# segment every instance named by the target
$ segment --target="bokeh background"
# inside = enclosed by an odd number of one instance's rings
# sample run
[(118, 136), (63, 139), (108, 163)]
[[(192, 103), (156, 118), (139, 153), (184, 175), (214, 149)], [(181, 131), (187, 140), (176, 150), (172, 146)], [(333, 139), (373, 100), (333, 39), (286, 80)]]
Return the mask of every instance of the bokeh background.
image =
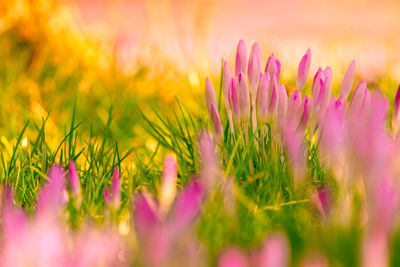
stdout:
[(357, 59), (357, 80), (367, 80), (371, 89), (379, 88), (392, 100), (400, 79), (400, 2), (395, 0), (320, 1), (316, 0), (249, 1), (241, 0), (42, 0), (2, 0), (0, 4), (0, 98), (8, 100), (0, 106), (0, 127), (5, 140), (13, 140), (28, 119), (35, 121), (39, 124), (43, 117), (49, 116), (47, 129), (56, 142), (65, 132), (64, 125), (70, 118), (76, 100), (77, 120), (88, 122), (81, 127), (83, 132), (101, 133), (107, 121), (109, 112), (112, 106), (113, 129), (111, 134), (131, 146), (145, 143), (139, 117), (135, 111), (139, 108), (146, 113), (155, 107), (161, 112), (167, 111), (176, 106), (175, 96), (193, 111), (205, 112), (202, 95), (205, 77), (210, 76), (214, 84), (218, 85), (222, 58), (228, 60), (232, 68), (238, 39), (245, 39), (249, 50), (252, 43), (257, 40), (261, 46), (264, 62), (273, 51), (282, 62), (284, 79), (289, 91), (294, 88), (298, 62), (308, 47), (312, 50), (311, 74), (315, 73), (319, 66), (331, 66), (333, 70), (334, 90), (339, 87), (343, 75), (351, 60)]

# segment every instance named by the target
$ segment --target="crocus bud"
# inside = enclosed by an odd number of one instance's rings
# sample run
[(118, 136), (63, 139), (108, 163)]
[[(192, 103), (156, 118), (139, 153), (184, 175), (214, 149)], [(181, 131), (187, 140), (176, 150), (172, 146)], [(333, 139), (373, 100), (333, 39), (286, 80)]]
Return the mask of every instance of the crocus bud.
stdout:
[(262, 65), (262, 60), (260, 48), (257, 42), (255, 42), (252, 47), (251, 49), (250, 56), (248, 64), (248, 74), (250, 90), (252, 97), (255, 97), (259, 81), (259, 75), (261, 71)]
[(231, 80), (231, 84), (228, 96), (229, 100), (229, 105), (235, 117), (235, 119), (238, 119), (239, 117), (239, 105), (238, 101), (237, 82), (237, 78), (232, 78)]
[(259, 85), (257, 93), (256, 104), (257, 116), (260, 121), (264, 122), (267, 120), (268, 104), (268, 89), (270, 81), (270, 77), (267, 72), (263, 74), (260, 74), (260, 78)]
[(302, 104), (303, 106), (303, 113), (301, 118), (301, 122), (299, 128), (300, 131), (304, 133), (304, 132), (307, 127), (308, 122), (310, 117), (312, 105), (313, 99), (313, 97), (308, 98), (307, 96), (304, 96)]
[(120, 174), (118, 169), (117, 166), (114, 170), (112, 179), (111, 190), (111, 204), (116, 208), (118, 208), (120, 204), (121, 198), (121, 191), (120, 178)]
[(281, 66), (280, 61), (277, 59), (276, 58), (274, 54), (270, 54), (272, 55), (268, 58), (266, 65), (265, 70), (270, 76), (271, 77), (275, 75), (277, 80), (278, 81), (279, 81)]
[(213, 125), (214, 130), (217, 140), (220, 141), (222, 140), (224, 135), (223, 134), (222, 124), (221, 123), (217, 108), (214, 104), (211, 104), (210, 109), (210, 118)]
[(178, 167), (176, 158), (175, 154), (166, 154), (164, 161), (164, 168), (162, 176), (160, 195), (160, 203), (163, 210), (165, 212), (169, 209), (175, 198), (176, 192), (177, 171), (177, 167)]
[(340, 91), (340, 95), (342, 95), (343, 96), (346, 101), (348, 97), (350, 92), (353, 85), (355, 74), (356, 63), (355, 60), (353, 60), (347, 70), (344, 76), (341, 87)]
[(278, 96), (279, 90), (276, 76), (274, 74), (271, 79), (270, 82), (268, 93), (268, 111), (270, 114), (274, 114), (277, 109), (278, 101)]
[(367, 89), (367, 84), (364, 80), (358, 84), (353, 93), (349, 107), (349, 112), (356, 115), (363, 111), (365, 107), (369, 104), (368, 101), (370, 101), (370, 95), (368, 90)]
[(311, 194), (310, 199), (311, 203), (316, 209), (322, 217), (326, 217), (330, 211), (332, 204), (331, 194), (328, 188), (323, 187), (319, 187), (314, 190)]
[(228, 63), (226, 62), (228, 61), (224, 61), (223, 78), (223, 84), (224, 100), (226, 109), (228, 112), (228, 114), (231, 110), (229, 104), (229, 92), (231, 85), (231, 80), (232, 78)]
[(281, 123), (285, 119), (287, 111), (287, 93), (285, 88), (283, 84), (281, 84), (277, 87), (279, 88), (278, 99), (278, 119)]
[(397, 91), (393, 107), (392, 126), (392, 132), (393, 138), (396, 138), (397, 136), (400, 124), (400, 85)]
[(211, 109), (210, 108), (210, 105), (213, 104), (217, 106), (217, 103), (214, 89), (211, 82), (209, 78), (207, 76), (205, 84), (205, 95), (207, 110)]
[(304, 86), (306, 82), (307, 77), (309, 73), (311, 61), (311, 52), (308, 48), (305, 54), (299, 63), (297, 80), (296, 85), (296, 90), (300, 90), (299, 91), (303, 90)]
[(312, 90), (313, 102), (313, 109), (317, 112), (319, 112), (323, 106), (325, 97), (325, 78), (324, 73), (320, 67), (319, 69), (315, 75), (313, 82)]
[(335, 160), (343, 144), (343, 132), (345, 115), (346, 107), (346, 103), (343, 98), (343, 95), (336, 100), (333, 97), (324, 115), (320, 119), (319, 123), (320, 141), (320, 146), (322, 150), (326, 153), (329, 159)]
[(199, 215), (203, 201), (205, 188), (203, 188), (202, 184), (198, 182), (193, 181), (187, 185), (184, 189), (177, 197), (174, 205), (173, 216), (174, 223), (173, 224), (176, 228), (178, 232), (182, 232), (182, 230), (190, 226), (194, 219)]
[(295, 90), (291, 95), (288, 102), (287, 111), (287, 120), (293, 125), (294, 123), (295, 127), (297, 127), (301, 117), (303, 111), (302, 108), (302, 99), (301, 94), (299, 91)]
[(105, 203), (109, 205), (110, 203), (110, 195), (109, 191), (107, 187), (105, 187), (104, 190), (104, 197)]
[(236, 61), (235, 64), (235, 76), (238, 76), (240, 73), (241, 72), (245, 73), (246, 71), (247, 55), (246, 46), (244, 40), (240, 40), (237, 47)]
[(69, 163), (69, 168), (68, 166), (69, 171), (70, 185), (71, 194), (76, 195), (80, 195), (80, 187), (79, 178), (74, 162), (71, 160)]
[(325, 107), (329, 104), (330, 100), (331, 91), (332, 81), (332, 70), (330, 67), (326, 67), (324, 70), (324, 74), (325, 80), (324, 79), (325, 88), (325, 92), (324, 96), (323, 105)]
[(250, 117), (250, 97), (246, 77), (243, 72), (241, 72), (238, 77), (238, 94), (239, 112), (239, 116), (242, 121), (249, 121)]
[(38, 205), (37, 209), (38, 213), (48, 212), (54, 212), (59, 207), (62, 202), (62, 193), (65, 188), (64, 177), (64, 171), (62, 167), (57, 165), (54, 165), (50, 167), (48, 174), (48, 178), (49, 182), (42, 190), (39, 194), (38, 199)]
[(80, 206), (82, 200), (81, 198), (81, 194), (79, 178), (74, 162), (71, 160), (69, 163), (69, 168), (68, 166), (69, 171), (69, 175), (70, 181), (69, 179), (70, 185), (70, 195), (73, 200), (74, 205)]
[(221, 255), (218, 261), (218, 267), (249, 267), (250, 265), (248, 261), (247, 255), (239, 249), (237, 248), (230, 248)]
[(285, 237), (279, 234), (276, 234), (268, 237), (260, 254), (259, 262), (258, 266), (268, 266), (283, 267), (288, 266), (289, 260), (289, 247), (287, 241)]

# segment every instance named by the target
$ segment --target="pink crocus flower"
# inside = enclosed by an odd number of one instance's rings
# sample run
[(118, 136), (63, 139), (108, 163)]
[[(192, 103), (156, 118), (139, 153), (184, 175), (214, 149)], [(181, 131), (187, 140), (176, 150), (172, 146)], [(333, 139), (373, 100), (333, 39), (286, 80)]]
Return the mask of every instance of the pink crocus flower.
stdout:
[(216, 138), (219, 143), (223, 140), (224, 136), (222, 126), (221, 121), (219, 116), (217, 107), (213, 104), (211, 104), (210, 107), (210, 114), (209, 114), (213, 127)]
[(250, 266), (248, 256), (241, 250), (237, 248), (231, 248), (227, 250), (220, 256), (220, 257), (218, 261), (218, 266), (221, 267), (248, 267)]
[(286, 118), (287, 109), (288, 101), (286, 89), (283, 83), (278, 86), (279, 90), (278, 95), (278, 114), (277, 112), (278, 117), (279, 118), (277, 118), (280, 124), (282, 124)]
[(311, 113), (313, 98), (311, 97), (309, 98), (306, 96), (305, 95), (302, 101), (303, 111), (301, 118), (301, 121), (298, 130), (304, 134), (305, 130), (306, 130), (307, 126)]
[(230, 108), (232, 111), (236, 121), (240, 120), (239, 119), (239, 104), (238, 100), (237, 83), (237, 78), (232, 78), (231, 80), (231, 84), (228, 97), (229, 99), (229, 104)]
[(324, 115), (320, 120), (319, 125), (320, 130), (319, 131), (320, 148), (325, 152), (328, 157), (336, 158), (342, 147), (344, 140), (344, 124), (346, 108), (346, 104), (342, 96), (338, 99), (332, 98), (331, 102), (328, 107)]
[(299, 125), (301, 117), (303, 112), (302, 99), (301, 93), (299, 91), (295, 90), (296, 91), (293, 91), (289, 98), (287, 108), (287, 123), (288, 123), (293, 126), (291, 127), (296, 127)]
[(82, 200), (81, 191), (79, 179), (79, 176), (76, 169), (74, 162), (71, 160), (68, 167), (69, 173), (70, 195), (71, 194), (72, 199), (76, 200), (75, 204), (79, 207), (81, 203)]
[(314, 189), (311, 194), (310, 199), (311, 203), (316, 209), (323, 218), (326, 218), (330, 211), (332, 206), (332, 197), (331, 193), (329, 189), (325, 187), (321, 187)]
[(270, 81), (270, 77), (268, 73), (263, 73), (265, 74), (260, 74), (259, 84), (257, 94), (256, 103), (257, 115), (258, 119), (262, 122), (266, 122), (267, 118), (268, 106), (268, 91)]
[(246, 45), (244, 41), (245, 40), (240, 40), (238, 44), (237, 49), (235, 65), (235, 76), (237, 76), (241, 73), (240, 72), (246, 73), (247, 55)]
[(225, 59), (224, 63), (223, 80), (224, 103), (228, 116), (231, 133), (234, 134), (234, 129), (232, 113), (232, 109), (230, 103), (229, 97), (232, 84), (232, 76), (227, 62)]
[(256, 41), (252, 46), (251, 50), (248, 64), (248, 68), (247, 72), (249, 81), (250, 93), (252, 98), (256, 98), (257, 89), (259, 81), (259, 77), (262, 67), (262, 60), (261, 51), (258, 43)]
[(115, 167), (113, 173), (111, 187), (111, 197), (110, 202), (111, 200), (111, 204), (115, 209), (119, 208), (121, 200), (121, 192), (120, 173), (118, 167)]
[(279, 234), (272, 234), (266, 238), (265, 242), (262, 248), (259, 250), (250, 251), (251, 255), (249, 255), (240, 249), (235, 247), (227, 249), (219, 258), (218, 262), (218, 266), (221, 267), (235, 266), (240, 267), (254, 266), (257, 267), (267, 267), (271, 266), (278, 267), (283, 267), (288, 266), (289, 262), (289, 247), (286, 239), (283, 235)]
[(274, 54), (271, 54), (271, 55), (268, 59), (266, 64), (265, 71), (267, 73), (271, 76), (269, 77), (276, 76), (277, 81), (279, 81), (281, 68), (281, 64), (279, 60), (276, 58)]
[(273, 115), (276, 114), (277, 109), (278, 105), (279, 92), (280, 90), (277, 80), (277, 78), (275, 75), (271, 76), (271, 78), (268, 93), (268, 110), (269, 114)]
[(193, 181), (186, 186), (183, 191), (178, 194), (172, 209), (166, 213), (162, 212), (158, 204), (149, 193), (143, 192), (136, 196), (134, 214), (136, 230), (144, 253), (144, 262), (153, 266), (164, 266), (169, 263), (178, 259), (174, 253), (177, 251), (186, 251), (178, 256), (180, 261), (186, 261), (190, 255), (186, 250), (186, 247), (180, 248), (180, 240), (185, 239), (192, 224), (199, 213), (203, 197), (203, 188), (200, 183)]
[(205, 97), (207, 110), (210, 112), (210, 108), (211, 104), (214, 104), (216, 106), (217, 106), (217, 102), (214, 89), (212, 84), (209, 78), (207, 76), (205, 84)]
[(246, 77), (243, 72), (241, 72), (238, 77), (237, 83), (238, 93), (239, 112), (240, 120), (246, 122), (250, 121), (250, 96)]
[(164, 211), (168, 211), (175, 198), (176, 194), (176, 186), (177, 178), (178, 166), (175, 154), (170, 153), (165, 156), (164, 161), (164, 168), (163, 173), (161, 179), (160, 200), (161, 209)]
[(276, 234), (268, 236), (260, 253), (258, 262), (258, 266), (263, 267), (271, 266), (280, 267), (284, 267), (288, 266), (289, 262), (289, 247), (286, 239), (283, 235), (279, 234)]
[(302, 91), (305, 85), (307, 77), (309, 73), (311, 62), (311, 52), (310, 48), (308, 48), (305, 54), (302, 58), (299, 64), (298, 71), (297, 81), (296, 84), (296, 90), (301, 91)]
[(349, 113), (358, 116), (364, 111), (368, 111), (371, 99), (370, 98), (370, 93), (367, 89), (367, 84), (364, 80), (358, 84), (354, 90), (350, 103), (349, 108)]
[(340, 91), (340, 95), (343, 96), (344, 100), (347, 100), (353, 85), (355, 74), (356, 65), (356, 61), (354, 59), (349, 66), (343, 78), (343, 79)]
[(317, 113), (319, 113), (323, 108), (326, 93), (325, 80), (325, 76), (324, 72), (320, 67), (314, 77), (312, 88), (313, 104), (312, 102), (313, 107), (313, 110)]

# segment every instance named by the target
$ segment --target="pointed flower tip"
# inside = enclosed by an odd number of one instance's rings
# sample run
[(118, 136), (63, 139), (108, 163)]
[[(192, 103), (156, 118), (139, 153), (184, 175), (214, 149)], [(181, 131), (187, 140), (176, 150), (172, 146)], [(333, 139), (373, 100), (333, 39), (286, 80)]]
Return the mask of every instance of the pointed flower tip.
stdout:
[(115, 167), (113, 173), (111, 188), (111, 197), (112, 201), (116, 208), (117, 207), (118, 207), (120, 202), (121, 196), (121, 188), (120, 177), (120, 173), (118, 167)]
[(272, 77), (274, 74), (277, 78), (277, 80), (279, 80), (281, 68), (281, 64), (279, 60), (277, 59), (273, 53), (272, 53), (270, 57), (268, 58), (265, 69), (265, 72), (270, 73), (268, 74)]
[(239, 75), (238, 84), (238, 95), (239, 113), (240, 119), (243, 121), (248, 121), (250, 118), (250, 98), (249, 89), (247, 83), (246, 78), (243, 72), (242, 71)]
[(105, 187), (104, 192), (104, 199), (106, 204), (110, 204), (110, 196), (109, 191), (107, 187)]
[(223, 139), (223, 131), (222, 126), (218, 112), (218, 111), (217, 107), (213, 104), (211, 104), (210, 109), (210, 113), (211, 121), (213, 125), (214, 131), (216, 135), (218, 141), (222, 141), (220, 140)]
[(206, 102), (207, 110), (209, 110), (211, 104), (217, 104), (215, 93), (213, 86), (209, 78), (207, 76), (205, 84), (205, 98)]
[(68, 169), (69, 173), (70, 183), (71, 192), (76, 193), (78, 193), (80, 189), (79, 181), (79, 177), (77, 172), (76, 167), (73, 161), (71, 160), (69, 163)]
[(311, 61), (311, 52), (310, 48), (308, 48), (305, 54), (302, 58), (299, 64), (298, 71), (298, 75), (297, 79), (296, 88), (298, 90), (302, 90), (304, 87), (307, 77), (309, 73)]
[(259, 73), (261, 72), (262, 64), (261, 50), (257, 42), (255, 42), (252, 47), (251, 49), (250, 56), (248, 64), (248, 75), (250, 88), (252, 95), (255, 95), (257, 89), (259, 78)]
[(347, 99), (353, 86), (355, 74), (356, 64), (355, 58), (349, 66), (343, 78), (343, 79), (340, 91), (340, 95), (343, 95), (345, 99)]
[(235, 75), (237, 76), (241, 71), (244, 72), (246, 71), (247, 55), (246, 47), (245, 43), (243, 39), (241, 39), (238, 44), (237, 49), (235, 67)]

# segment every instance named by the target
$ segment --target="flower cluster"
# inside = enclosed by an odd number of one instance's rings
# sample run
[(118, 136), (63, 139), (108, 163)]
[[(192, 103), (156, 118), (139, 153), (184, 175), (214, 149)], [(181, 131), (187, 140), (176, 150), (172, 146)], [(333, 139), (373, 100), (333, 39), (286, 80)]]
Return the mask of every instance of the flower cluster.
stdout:
[[(332, 71), (330, 67), (318, 69), (312, 81), (311, 96), (306, 95), (305, 85), (310, 70), (311, 52), (309, 48), (299, 63), (296, 89), (288, 96), (288, 92), (280, 81), (281, 63), (273, 54), (269, 57), (263, 70), (260, 48), (257, 43), (253, 44), (248, 62), (245, 43), (242, 39), (238, 44), (235, 65), (235, 77), (232, 77), (227, 61), (224, 62), (223, 75), (223, 86), (224, 100), (231, 134), (235, 136), (236, 131), (248, 131), (250, 122), (252, 131), (262, 135), (264, 125), (269, 124), (274, 131), (277, 141), (285, 148), (286, 154), (291, 161), (294, 172), (295, 185), (307, 178), (303, 171), (307, 168), (307, 144), (313, 144), (318, 148), (320, 157), (325, 164), (332, 169), (339, 184), (341, 192), (336, 209), (340, 209), (341, 218), (348, 221), (350, 217), (351, 203), (349, 203), (353, 189), (361, 184), (365, 199), (366, 232), (363, 241), (363, 266), (387, 266), (388, 248), (392, 220), (399, 208), (398, 167), (400, 137), (398, 133), (400, 122), (400, 87), (397, 93), (393, 108), (392, 131), (388, 131), (385, 123), (388, 112), (388, 100), (377, 90), (368, 90), (366, 81), (362, 81), (353, 89), (356, 64), (353, 60), (345, 73), (338, 95), (332, 95)], [(206, 101), (216, 140), (221, 141), (223, 137), (221, 120), (217, 111), (214, 90), (208, 77), (206, 83)], [(315, 204), (322, 213), (330, 213), (329, 191), (320, 188), (311, 196), (311, 202)], [(231, 257), (239, 257), (234, 252)]]

